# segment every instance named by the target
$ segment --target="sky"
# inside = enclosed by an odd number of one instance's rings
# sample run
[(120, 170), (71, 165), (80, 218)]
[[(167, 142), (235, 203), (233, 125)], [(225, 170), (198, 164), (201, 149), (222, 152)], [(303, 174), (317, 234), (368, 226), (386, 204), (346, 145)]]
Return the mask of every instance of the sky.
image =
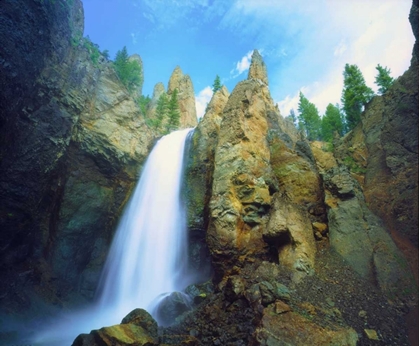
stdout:
[(211, 99), (214, 80), (217, 74), (231, 93), (237, 83), (247, 78), (252, 51), (258, 48), (267, 66), (270, 92), (282, 115), (287, 116), (292, 108), (297, 112), (299, 91), (318, 107), (320, 115), (324, 114), (327, 105), (339, 103), (343, 86), (343, 74), (345, 63), (356, 64), (362, 72), (368, 85), (376, 92), (378, 87), (374, 84), (377, 64), (390, 68), (392, 77), (398, 77), (409, 68), (414, 39), (408, 17), (412, 0), (181, 0), (82, 0), (85, 14), (85, 25), (84, 36), (87, 36), (103, 50), (108, 50), (111, 58), (115, 58), (116, 52), (126, 46), (129, 54), (140, 54), (144, 65), (144, 79), (143, 94), (152, 96), (154, 85), (160, 81), (166, 86), (175, 67), (179, 65), (184, 73), (191, 77), (195, 92), (198, 117), (202, 116), (207, 103)]

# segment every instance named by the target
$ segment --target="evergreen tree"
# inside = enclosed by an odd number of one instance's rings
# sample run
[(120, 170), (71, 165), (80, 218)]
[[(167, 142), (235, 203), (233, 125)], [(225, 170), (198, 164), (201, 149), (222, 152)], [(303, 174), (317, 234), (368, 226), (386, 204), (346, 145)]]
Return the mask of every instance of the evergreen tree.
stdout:
[(212, 88), (213, 93), (214, 93), (221, 89), (222, 87), (221, 80), (220, 82), (220, 78), (217, 74), (213, 84), (213, 90)]
[(321, 120), (321, 136), (323, 141), (332, 142), (334, 136), (334, 132), (337, 132), (341, 137), (344, 132), (344, 126), (341, 112), (338, 104), (335, 106), (330, 103), (327, 107), (324, 115)]
[(308, 140), (315, 140), (319, 139), (320, 135), (320, 128), (321, 122), (318, 110), (314, 104), (310, 102), (303, 94), (304, 93), (300, 92), (299, 97), (299, 105), (298, 109), (299, 113), (298, 118), (298, 128), (305, 133)]
[(142, 95), (137, 99), (137, 103), (143, 115), (146, 115), (146, 113), (149, 107), (151, 100), (151, 99), (148, 95), (146, 96)]
[(285, 118), (288, 119), (296, 126), (297, 117), (296, 116), (294, 109), (291, 109), (289, 115)]
[(162, 125), (163, 119), (167, 116), (168, 110), (168, 103), (167, 96), (165, 92), (163, 92), (159, 97), (158, 101), (157, 102), (155, 114), (155, 119), (153, 119), (152, 126), (156, 127), (154, 128), (158, 128)]
[(171, 95), (171, 97), (168, 104), (168, 117), (167, 130), (168, 134), (171, 131), (175, 130), (179, 127), (180, 123), (180, 114), (177, 94), (178, 96), (178, 90), (176, 89), (175, 88)]
[(365, 104), (371, 100), (374, 94), (373, 90), (367, 86), (366, 86), (364, 78), (357, 65), (352, 65), (346, 64), (343, 74), (344, 78), (344, 87), (341, 99), (346, 118), (348, 130), (352, 130), (358, 123)]
[(378, 73), (375, 78), (375, 84), (377, 84), (379, 88), (378, 89), (378, 93), (381, 95), (385, 93), (393, 83), (394, 79), (390, 76), (390, 69), (386, 67), (385, 68), (378, 64), (376, 67)]
[(137, 87), (142, 86), (143, 82), (141, 75), (141, 66), (137, 61), (133, 60), (130, 61), (128, 55), (125, 45), (121, 50), (117, 52), (114, 63), (114, 67), (116, 71), (118, 76), (123, 84), (126, 86), (129, 91), (133, 91)]

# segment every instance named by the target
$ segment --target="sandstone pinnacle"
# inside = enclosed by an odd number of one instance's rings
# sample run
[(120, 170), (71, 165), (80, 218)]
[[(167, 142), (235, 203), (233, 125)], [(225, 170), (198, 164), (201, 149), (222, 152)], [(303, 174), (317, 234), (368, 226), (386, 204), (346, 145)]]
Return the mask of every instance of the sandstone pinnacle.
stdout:
[(248, 74), (248, 79), (256, 79), (260, 80), (267, 85), (268, 85), (268, 80), (266, 66), (259, 52), (255, 48), (252, 55), (251, 62)]
[(175, 89), (179, 90), (178, 91), (178, 102), (181, 116), (180, 121), (180, 128), (196, 127), (197, 123), (197, 117), (195, 103), (195, 95), (193, 85), (191, 79), (189, 75), (184, 75), (180, 67), (178, 65), (174, 70), (172, 74), (168, 83), (168, 87), (167, 92), (170, 96)]

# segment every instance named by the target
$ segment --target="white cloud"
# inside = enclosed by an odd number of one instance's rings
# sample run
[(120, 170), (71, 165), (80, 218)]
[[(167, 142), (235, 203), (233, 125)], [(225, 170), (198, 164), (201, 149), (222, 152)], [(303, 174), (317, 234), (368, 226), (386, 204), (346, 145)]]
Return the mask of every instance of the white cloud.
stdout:
[[(317, 23), (309, 20), (306, 24), (301, 22), (303, 35), (298, 45), (298, 49), (293, 59), (286, 64), (278, 64), (270, 77), (270, 65), (268, 66), (272, 92), (275, 99), (280, 100), (278, 104), (283, 116), (287, 116), (292, 108), (296, 109), (298, 101), (297, 94), (301, 85), (311, 86), (304, 95), (316, 105), (321, 115), (324, 114), (326, 106), (330, 103), (335, 104), (340, 102), (343, 85), (343, 71), (346, 63), (357, 65), (361, 70), (366, 82), (373, 90), (377, 90), (374, 80), (377, 73), (375, 68), (378, 63), (391, 69), (391, 76), (398, 77), (409, 67), (414, 40), (410, 25), (407, 19), (411, 4), (411, 0), (364, 1), (360, 0), (344, 1), (326, 0), (325, 3), (317, 2), (319, 6)], [(283, 40), (287, 50), (291, 43)], [(302, 17), (297, 8), (296, 15)], [(307, 28), (313, 28), (312, 33)]]
[(283, 100), (277, 102), (280, 112), (283, 117), (287, 117), (290, 113), (290, 112), (293, 108), (297, 116), (298, 111), (299, 97), (299, 93), (302, 92), (307, 98), (307, 94), (310, 92), (311, 88), (305, 86), (301, 88), (294, 94), (294, 96), (287, 95)]
[(341, 40), (339, 44), (335, 47), (334, 52), (334, 56), (340, 56), (344, 54), (345, 51), (346, 53), (347, 47), (347, 46), (344, 40)]
[(291, 109), (294, 109), (296, 113), (297, 111), (299, 99), (299, 93), (298, 93), (294, 95), (296, 96), (290, 97), (292, 96), (288, 95), (282, 100), (278, 102), (277, 102), (280, 112), (283, 117), (287, 117), (290, 113)]
[(197, 114), (197, 118), (199, 119), (203, 117), (205, 113), (205, 110), (212, 97), (213, 93), (211, 86), (207, 86), (196, 95), (195, 98)]
[(235, 78), (242, 74), (244, 71), (248, 70), (251, 62), (251, 59), (253, 51), (249, 51), (241, 60), (236, 63), (236, 65), (235, 69), (231, 70), (231, 74), (232, 78)]

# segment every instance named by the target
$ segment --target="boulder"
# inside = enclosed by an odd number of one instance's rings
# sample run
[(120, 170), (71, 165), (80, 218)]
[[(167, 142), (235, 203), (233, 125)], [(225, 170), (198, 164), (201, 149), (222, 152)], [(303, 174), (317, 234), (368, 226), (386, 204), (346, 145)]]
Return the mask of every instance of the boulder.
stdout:
[(73, 342), (72, 346), (83, 346), (87, 345), (92, 346), (111, 346), (115, 345), (124, 346), (150, 346), (159, 345), (158, 339), (153, 337), (147, 333), (147, 331), (141, 327), (133, 324), (121, 324), (113, 326), (105, 327), (97, 330), (93, 330), (88, 334), (81, 334)]
[(166, 327), (174, 324), (181, 315), (188, 311), (192, 309), (192, 303), (191, 299), (187, 294), (180, 292), (173, 292), (163, 297), (156, 308), (156, 317), (158, 321), (160, 326)]
[(157, 323), (153, 318), (147, 311), (143, 309), (137, 308), (132, 311), (126, 316), (125, 316), (121, 322), (121, 324), (132, 324), (141, 327), (150, 334), (153, 338), (158, 338), (158, 327)]

